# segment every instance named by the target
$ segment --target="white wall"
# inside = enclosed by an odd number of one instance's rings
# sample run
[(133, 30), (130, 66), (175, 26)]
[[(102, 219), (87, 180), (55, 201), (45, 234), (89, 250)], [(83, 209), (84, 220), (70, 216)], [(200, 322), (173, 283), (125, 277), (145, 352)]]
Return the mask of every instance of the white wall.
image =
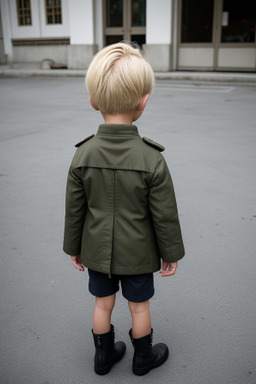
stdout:
[(16, 0), (9, 0), (10, 20), (11, 26), (11, 30), (12, 38), (16, 39), (19, 38), (36, 38), (40, 37), (40, 33), (39, 14), (38, 0), (31, 1), (31, 7), (32, 25), (24, 26), (19, 26), (18, 24), (17, 11)]
[[(61, 1), (62, 9), (62, 22), (61, 24), (51, 25), (46, 24), (45, 3), (45, 1), (39, 0), (38, 0), (39, 12), (40, 37), (46, 38), (55, 37), (69, 37), (70, 33), (69, 22), (69, 5), (68, 0), (63, 0)], [(37, 2), (35, 0), (31, 0), (31, 7), (33, 2)]]
[(85, 45), (89, 45), (94, 44), (93, 21), (93, 0), (69, 0), (69, 15), (70, 29), (71, 45), (77, 45), (75, 44)]
[(172, 0), (147, 0), (146, 15), (147, 20), (146, 33), (146, 44), (171, 44), (171, 24)]
[(16, 0), (9, 0), (10, 20), (11, 28), (11, 32), (12, 38), (16, 39), (23, 38), (36, 38), (59, 37), (69, 37), (70, 33), (69, 28), (69, 7), (68, 0), (62, 0), (62, 24), (50, 25), (46, 24), (45, 2), (41, 0), (33, 0), (30, 2), (31, 6), (32, 26), (19, 26), (18, 23), (17, 15)]

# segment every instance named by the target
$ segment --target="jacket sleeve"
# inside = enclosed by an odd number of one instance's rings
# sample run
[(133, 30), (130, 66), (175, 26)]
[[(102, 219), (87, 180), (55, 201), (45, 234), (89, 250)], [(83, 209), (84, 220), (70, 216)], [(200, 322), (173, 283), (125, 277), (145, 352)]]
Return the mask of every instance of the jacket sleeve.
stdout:
[(82, 234), (84, 223), (87, 207), (87, 201), (85, 193), (81, 176), (81, 168), (75, 168), (71, 165), (69, 171), (67, 180), (66, 193), (66, 211), (65, 218), (64, 241), (63, 248), (64, 252), (70, 255), (79, 255), (81, 250), (81, 246)]
[(181, 232), (175, 195), (172, 180), (167, 165), (163, 157), (159, 152), (156, 162), (155, 171), (149, 185), (149, 205), (158, 246), (161, 258), (167, 262), (175, 262), (182, 258), (185, 254), (185, 252)]

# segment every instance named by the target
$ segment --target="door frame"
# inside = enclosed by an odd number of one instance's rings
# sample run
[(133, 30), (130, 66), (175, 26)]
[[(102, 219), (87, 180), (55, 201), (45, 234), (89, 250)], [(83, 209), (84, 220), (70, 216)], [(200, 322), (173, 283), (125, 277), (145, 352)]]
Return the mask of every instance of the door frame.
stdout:
[(103, 45), (106, 46), (106, 36), (109, 36), (122, 35), (124, 41), (132, 41), (131, 36), (134, 35), (145, 35), (146, 37), (146, 25), (145, 27), (135, 26), (135, 27), (130, 24), (132, 24), (132, 20), (131, 15), (132, 7), (131, 9), (132, 4), (131, 0), (122, 0), (123, 2), (123, 26), (121, 27), (107, 27), (107, 1), (103, 0)]

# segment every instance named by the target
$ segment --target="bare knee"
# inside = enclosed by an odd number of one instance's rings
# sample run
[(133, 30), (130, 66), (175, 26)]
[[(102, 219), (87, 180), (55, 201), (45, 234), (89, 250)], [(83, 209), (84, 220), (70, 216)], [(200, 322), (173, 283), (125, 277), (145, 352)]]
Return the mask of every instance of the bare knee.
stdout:
[(101, 297), (96, 297), (95, 302), (95, 307), (96, 307), (100, 310), (106, 312), (112, 312), (115, 302), (115, 295), (111, 295), (113, 296)]
[(129, 308), (132, 315), (133, 316), (135, 316), (141, 314), (145, 312), (149, 312), (149, 300), (142, 302), (137, 303), (128, 301)]

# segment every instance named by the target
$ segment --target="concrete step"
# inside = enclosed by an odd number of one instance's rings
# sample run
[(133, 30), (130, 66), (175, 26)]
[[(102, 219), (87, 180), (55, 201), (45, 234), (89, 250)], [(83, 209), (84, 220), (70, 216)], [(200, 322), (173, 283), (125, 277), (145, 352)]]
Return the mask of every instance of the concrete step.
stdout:
[[(205, 82), (238, 83), (245, 83), (255, 85), (256, 83), (256, 73), (249, 72), (245, 73), (229, 72), (213, 72), (179, 71), (172, 72), (155, 72), (155, 77), (157, 80), (190, 81)], [(48, 61), (44, 62), (22, 63), (14, 63), (10, 65), (0, 65), (0, 77), (13, 77), (36, 76), (51, 76), (80, 77), (84, 77), (86, 72), (85, 70), (77, 70), (62, 68), (61, 70), (59, 65), (55, 65), (53, 69)]]

